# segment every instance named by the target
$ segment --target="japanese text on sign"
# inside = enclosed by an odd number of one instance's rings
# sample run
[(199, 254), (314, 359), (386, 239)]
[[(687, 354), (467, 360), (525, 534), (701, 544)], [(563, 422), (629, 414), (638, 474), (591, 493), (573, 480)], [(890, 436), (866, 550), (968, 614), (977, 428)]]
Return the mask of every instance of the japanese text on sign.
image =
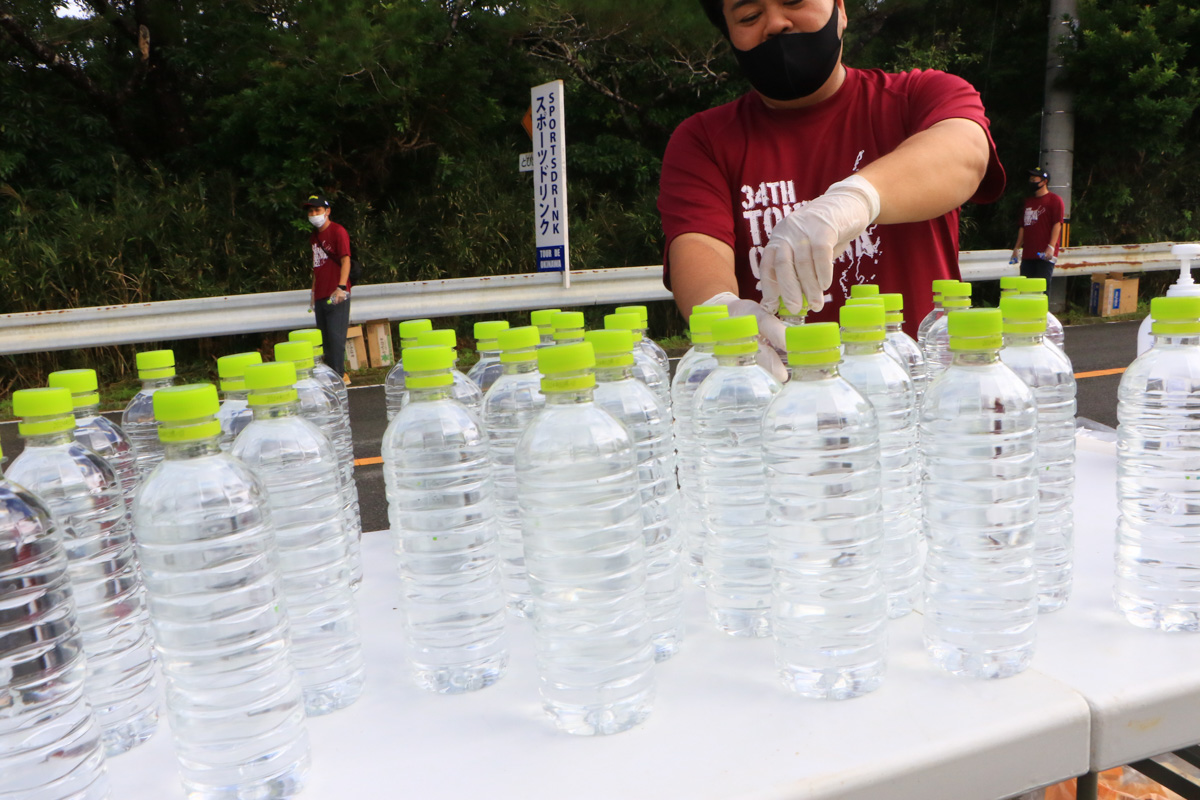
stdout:
[(531, 89), (533, 141), (534, 146), (533, 161), (535, 204), (535, 225), (537, 266), (539, 271), (569, 271), (569, 249), (567, 215), (565, 142), (563, 99), (563, 84), (560, 79)]

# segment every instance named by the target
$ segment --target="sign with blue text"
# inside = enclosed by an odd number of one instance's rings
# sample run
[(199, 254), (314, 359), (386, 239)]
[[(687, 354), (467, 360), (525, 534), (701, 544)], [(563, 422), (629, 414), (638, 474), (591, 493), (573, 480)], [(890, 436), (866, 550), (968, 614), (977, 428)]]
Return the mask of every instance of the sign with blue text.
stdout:
[(569, 239), (568, 235), (564, 95), (564, 86), (561, 79), (531, 89), (532, 119), (536, 262), (538, 271), (564, 272), (564, 285), (569, 285)]

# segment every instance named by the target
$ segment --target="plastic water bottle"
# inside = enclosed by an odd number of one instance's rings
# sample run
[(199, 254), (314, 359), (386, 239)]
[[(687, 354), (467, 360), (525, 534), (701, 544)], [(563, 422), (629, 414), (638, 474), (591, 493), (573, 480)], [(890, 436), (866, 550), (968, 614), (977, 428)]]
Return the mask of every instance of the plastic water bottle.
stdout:
[(159, 350), (136, 353), (136, 363), (142, 388), (132, 399), (123, 412), (121, 427), (134, 446), (139, 484), (162, 458), (162, 448), (157, 436), (157, 422), (154, 417), (152, 395), (160, 389), (174, 385), (175, 379), (175, 363), (173, 350)]
[(669, 358), (665, 350), (656, 342), (649, 337), (648, 310), (645, 305), (632, 305), (615, 308), (615, 314), (634, 314), (640, 319), (640, 327), (634, 331), (637, 336), (636, 345), (639, 349), (647, 353), (661, 369), (664, 375), (670, 375)]
[(350, 540), (350, 564), (352, 585), (356, 590), (362, 579), (361, 550), (361, 520), (357, 487), (354, 477), (354, 459), (351, 439), (345, 432), (346, 418), (342, 413), (337, 396), (328, 387), (317, 380), (313, 374), (314, 363), (311, 343), (307, 341), (290, 341), (276, 344), (274, 351), (276, 361), (293, 362), (297, 377), (296, 388), (300, 405), (300, 415), (314, 424), (324, 432), (334, 446), (339, 462), (339, 490), (342, 500), (342, 520)]
[[(405, 386), (405, 376), (401, 357), (389, 371), (385, 381), (385, 396), (387, 419), (391, 421), (407, 401), (408, 395)], [(406, 349), (417, 345), (417, 338), (421, 333), (432, 330), (432, 321), (427, 319), (418, 319), (399, 322), (399, 334), (401, 341), (401, 353)]]
[[(878, 308), (881, 313), (885, 313), (885, 301), (882, 295), (876, 294), (848, 298), (845, 303), (846, 306), (868, 306)], [(885, 336), (882, 346), (885, 354), (889, 356), (907, 371), (909, 368), (907, 359)], [(878, 288), (872, 285), (859, 284), (855, 286), (862, 287)]]
[(877, 417), (879, 461), (882, 472), (882, 524), (883, 548), (881, 568), (887, 595), (887, 616), (901, 618), (913, 609), (919, 598), (922, 560), (920, 457), (917, 438), (918, 413), (912, 381), (905, 368), (884, 352), (885, 312), (880, 306), (843, 306), (840, 312), (844, 355), (839, 374), (871, 403)]
[(551, 322), (553, 329), (553, 344), (556, 345), (580, 343), (584, 341), (585, 318), (582, 312), (570, 311), (563, 311), (552, 315)]
[(796, 327), (805, 324), (806, 320), (807, 310), (801, 312), (791, 311), (781, 300), (777, 315), (785, 327)]
[(906, 366), (912, 379), (915, 396), (915, 404), (919, 409), (924, 393), (926, 381), (926, 368), (923, 354), (918, 343), (903, 330), (903, 295), (898, 293), (883, 294), (886, 319), (886, 341), (901, 358), (902, 363)]
[(132, 538), (129, 514), (115, 472), (102, 458), (73, 439), (75, 423), (71, 393), (63, 387), (16, 391), (13, 395), (13, 412), (22, 419), (18, 427), (26, 447), (9, 468), (9, 478), (37, 495), (58, 520), (69, 561), (69, 570), (87, 664), (85, 691), (102, 728), (105, 750), (110, 757), (134, 748), (151, 737), (157, 728), (158, 710), (153, 655)]
[[(692, 308), (692, 315), (715, 314), (721, 317), (728, 317), (728, 307), (724, 305), (697, 305)], [(680, 359), (677, 365), (676, 374), (685, 363), (699, 355), (694, 339), (692, 344)], [(711, 329), (704, 336), (707, 344), (712, 345)], [(706, 358), (715, 359), (709, 346)], [(674, 396), (672, 396), (672, 403), (674, 406)], [(672, 377), (672, 390), (674, 382)]]
[(682, 511), (680, 517), (684, 547), (686, 552), (685, 573), (702, 589), (707, 583), (703, 562), (705, 534), (702, 490), (699, 479), (699, 452), (693, 429), (692, 402), (696, 391), (705, 379), (718, 365), (713, 351), (715, 344), (712, 333), (712, 325), (718, 319), (727, 317), (727, 309), (722, 306), (720, 311), (707, 314), (694, 311), (689, 321), (693, 346), (678, 363), (672, 384), (672, 405)]
[(1037, 580), (1034, 564), (1037, 512), (1037, 411), (1032, 393), (1020, 378), (999, 359), (1002, 323), (998, 308), (953, 311), (948, 315), (953, 363), (927, 389), (921, 411), (920, 434), (924, 459), (923, 491), (925, 532), (928, 545), (925, 572), (924, 634), (926, 647), (936, 664), (952, 673), (981, 678), (999, 678), (1017, 674), (1029, 665), (1034, 651), (1037, 610)]
[[(671, 391), (669, 373), (661, 367), (655, 356), (638, 345), (634, 351), (634, 364), (631, 369), (633, 377), (647, 386), (667, 410), (667, 420), (671, 419)], [(605, 316), (605, 328), (609, 330), (627, 330), (635, 337), (635, 342), (640, 341), (637, 337), (641, 335), (637, 326), (642, 324), (640, 318), (633, 314), (614, 314)]]
[(219, 407), (215, 387), (205, 384), (174, 387), (155, 393), (154, 406), (166, 457), (145, 482), (135, 501), (134, 523), (155, 640), (167, 686), (167, 711), (184, 787), (191, 798), (285, 798), (300, 793), (310, 761), (302, 691), (291, 661), (275, 531), (265, 484), (248, 466), (219, 449), (220, 426), (215, 417)]
[[(880, 432), (873, 404), (839, 373), (839, 338), (837, 324), (819, 323), (788, 329), (787, 338), (791, 379), (770, 403), (763, 418), (762, 442), (768, 510), (770, 554), (774, 572), (772, 622), (778, 673), (785, 687), (802, 696), (824, 699), (848, 699), (879, 688), (885, 672), (888, 593), (884, 579), (884, 523), (881, 511)], [(872, 355), (847, 355), (847, 359), (880, 361), (874, 368), (890, 376), (904, 370), (876, 347)], [(842, 307), (842, 318), (852, 323), (874, 308)], [(864, 335), (856, 324), (848, 335)]]
[(90, 449), (106, 461), (113, 470), (120, 485), (127, 509), (131, 509), (133, 496), (138, 484), (134, 447), (124, 431), (99, 413), (98, 381), (95, 371), (91, 369), (53, 371), (48, 377), (49, 387), (66, 388), (72, 393), (75, 419), (74, 437), (77, 441)]
[(84, 695), (85, 663), (61, 530), (46, 506), (26, 489), (0, 476), (0, 608), (4, 609), (4, 634), (0, 638), (0, 672), (5, 678), (0, 697), (0, 797), (25, 800), (106, 800), (109, 791), (100, 728)]
[(498, 340), (504, 373), (484, 395), (482, 420), (488, 440), (494, 487), (494, 501), (501, 558), (501, 575), (509, 610), (521, 617), (526, 617), (531, 600), (526, 571), (514, 463), (516, 446), (522, 434), (545, 404), (545, 398), (541, 391), (541, 375), (538, 371), (536, 351), (540, 344), (539, 332), (535, 325), (501, 331)]
[[(1052, 314), (1047, 311), (1047, 325), (1045, 338), (1061, 350), (1065, 347), (1065, 335), (1062, 323)], [(1028, 278), (1022, 277), (1016, 289), (1016, 294), (1027, 295), (1045, 295), (1047, 291), (1047, 283), (1045, 278)]]
[(1001, 360), (1019, 376), (1032, 391), (1037, 408), (1037, 470), (1039, 494), (1035, 563), (1038, 579), (1038, 610), (1044, 613), (1058, 610), (1066, 605), (1071, 591), (1073, 555), (1073, 510), (1076, 392), (1076, 384), (1071, 363), (1059, 348), (1044, 340), (1048, 304), (1045, 295), (1025, 296), (1002, 297), (1000, 306), (1004, 319), (1004, 347), (1000, 352)]
[(364, 668), (359, 620), (351, 586), (349, 536), (344, 524), (338, 481), (340, 466), (333, 444), (322, 430), (299, 415), (295, 365), (287, 361), (249, 366), (244, 374), (254, 418), (238, 437), (230, 453), (251, 468), (267, 488), (278, 553), (282, 592), (288, 613), (292, 660), (302, 687), (306, 712), (312, 717), (349, 706), (362, 694)]
[(418, 686), (437, 693), (458, 693), (487, 688), (502, 677), (508, 665), (508, 647), (505, 632), (505, 602), (500, 580), (499, 551), (487, 439), (477, 416), (452, 396), (455, 354), (452, 348), (418, 346), (402, 352), (410, 400), (385, 431), (382, 448), (391, 529), (402, 582), (402, 605), (407, 653)]
[[(456, 368), (452, 368), (451, 372), (453, 381), (451, 396), (477, 414), (481, 411), (483, 394), (480, 388), (477, 384)], [(419, 334), (417, 340), (417, 345), (421, 347), (448, 347), (456, 352), (457, 344), (457, 335), (453, 329), (436, 329)]]
[(593, 347), (596, 360), (594, 402), (627, 427), (632, 435), (637, 455), (646, 564), (646, 608), (657, 661), (668, 660), (678, 649), (683, 637), (683, 610), (682, 575), (680, 562), (681, 540), (678, 523), (678, 494), (674, 443), (669, 412), (660, 399), (643, 383), (634, 377), (633, 370), (637, 348), (634, 332), (625, 329), (586, 332), (585, 338)]
[(262, 363), (261, 353), (256, 352), (246, 352), (218, 358), (217, 365), (222, 401), (217, 416), (222, 428), (222, 435), (220, 443), (222, 450), (228, 452), (237, 436), (249, 423), (254, 418), (248, 402), (249, 390), (245, 387), (244, 376), (247, 366)]
[(719, 629), (733, 636), (770, 636), (771, 574), (762, 452), (762, 417), (768, 405), (782, 385), (756, 362), (758, 327), (754, 316), (715, 319), (712, 326), (718, 365), (700, 385), (692, 399), (692, 425), (699, 455), (698, 468), (704, 536), (703, 568), (707, 577), (706, 598), (709, 614)]
[(538, 328), (540, 338), (539, 347), (551, 346), (554, 344), (553, 333), (554, 329), (553, 324), (553, 316), (561, 312), (561, 309), (541, 309), (530, 312), (530, 323)]
[(654, 650), (646, 609), (646, 573), (637, 455), (629, 430), (593, 401), (595, 357), (590, 343), (546, 347), (537, 352), (546, 404), (520, 439), (515, 460), (526, 560), (533, 599), (532, 614), (542, 705), (561, 731), (578, 735), (613, 734), (635, 726), (649, 717), (654, 699)]
[(946, 287), (957, 285), (958, 281), (950, 279), (940, 279), (932, 281), (932, 299), (933, 307), (919, 325), (917, 341), (924, 354), (926, 338), (930, 329), (936, 321), (944, 316), (946, 312), (942, 304), (942, 292)]
[[(934, 322), (927, 334), (922, 346), (926, 364), (926, 385), (930, 384), (950, 365), (952, 358), (947, 318), (944, 316)], [(952, 286), (944, 286), (942, 292), (942, 308), (946, 312), (969, 309), (972, 285), (965, 282), (959, 282)]]
[[(323, 334), (320, 329), (313, 328), (290, 331), (289, 336), (289, 341), (309, 341), (313, 346), (313, 357), (314, 361), (313, 374), (314, 378), (323, 384), (337, 395), (345, 421), (344, 433), (352, 448), (352, 437), (350, 421), (350, 410), (347, 387), (342, 377), (323, 361)], [(334, 442), (335, 447), (346, 445), (340, 442)]]
[(498, 342), (499, 333), (509, 328), (509, 323), (503, 320), (476, 322), (473, 331), (477, 342), (478, 361), (472, 366), (467, 375), (485, 394), (491, 386), (503, 373)]
[[(1200, 284), (1196, 283), (1192, 275), (1192, 261), (1200, 258), (1200, 244), (1192, 243), (1178, 243), (1171, 246), (1171, 254), (1180, 259), (1180, 273), (1175, 283), (1168, 287), (1166, 297), (1192, 296), (1200, 296)], [(1139, 326), (1137, 338), (1137, 355), (1141, 355), (1148, 351), (1153, 345), (1152, 327), (1154, 320), (1152, 315), (1148, 315)]]
[(1134, 626), (1168, 631), (1200, 632), (1200, 547), (1196, 545), (1200, 532), (1200, 483), (1196, 479), (1200, 456), (1195, 437), (1200, 429), (1200, 297), (1170, 296), (1151, 300), (1153, 347), (1128, 366), (1118, 389), (1118, 514), (1115, 600), (1117, 607)]

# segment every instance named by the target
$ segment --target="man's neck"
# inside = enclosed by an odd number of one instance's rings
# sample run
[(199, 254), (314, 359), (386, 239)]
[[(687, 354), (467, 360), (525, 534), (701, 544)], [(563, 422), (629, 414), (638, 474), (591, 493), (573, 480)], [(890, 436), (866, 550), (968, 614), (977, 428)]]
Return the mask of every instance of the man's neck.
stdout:
[(846, 69), (840, 60), (830, 77), (822, 87), (812, 94), (794, 100), (786, 101), (775, 100), (759, 94), (762, 101), (767, 107), (774, 109), (796, 109), (810, 107), (826, 100), (833, 96), (840, 90), (844, 83), (847, 75)]

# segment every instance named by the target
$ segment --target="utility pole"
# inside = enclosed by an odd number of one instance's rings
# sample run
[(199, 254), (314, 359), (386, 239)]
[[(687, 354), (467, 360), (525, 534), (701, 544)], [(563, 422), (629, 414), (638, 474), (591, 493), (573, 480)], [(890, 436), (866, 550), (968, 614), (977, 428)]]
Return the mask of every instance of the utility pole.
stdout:
[[(1072, 209), (1072, 190), (1074, 135), (1073, 95), (1062, 83), (1064, 68), (1063, 60), (1057, 51), (1064, 39), (1071, 37), (1078, 22), (1076, 0), (1050, 0), (1049, 27), (1044, 103), (1041, 132), (1041, 166), (1050, 173), (1049, 189), (1061, 196), (1064, 204), (1063, 246), (1069, 246)], [(1053, 280), (1049, 293), (1051, 306), (1060, 310), (1065, 304), (1065, 279)]]

